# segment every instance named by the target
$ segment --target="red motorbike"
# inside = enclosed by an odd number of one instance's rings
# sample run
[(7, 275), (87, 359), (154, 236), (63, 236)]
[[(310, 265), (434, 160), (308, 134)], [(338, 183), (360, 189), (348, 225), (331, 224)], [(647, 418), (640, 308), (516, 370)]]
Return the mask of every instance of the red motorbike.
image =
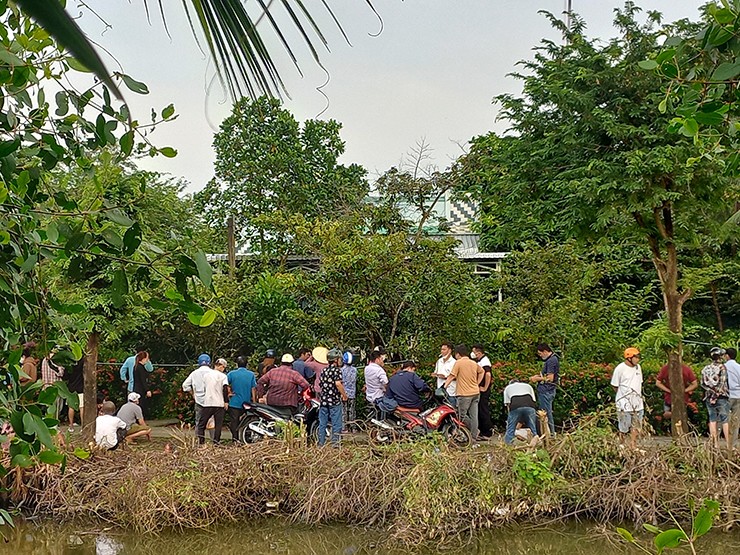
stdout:
[(379, 444), (385, 444), (402, 439), (413, 439), (434, 432), (439, 432), (446, 438), (449, 443), (457, 447), (466, 447), (472, 445), (473, 440), (470, 431), (458, 417), (456, 410), (445, 391), (441, 388), (430, 398), (433, 406), (421, 411), (399, 407), (391, 413), (382, 412), (376, 409), (376, 414), (370, 418), (369, 438), (372, 443)]

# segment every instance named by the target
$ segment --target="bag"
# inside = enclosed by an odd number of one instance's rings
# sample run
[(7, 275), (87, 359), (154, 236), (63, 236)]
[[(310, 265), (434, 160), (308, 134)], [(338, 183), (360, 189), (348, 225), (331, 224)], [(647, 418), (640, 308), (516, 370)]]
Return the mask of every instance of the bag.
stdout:
[(211, 416), (207, 423), (206, 428), (207, 430), (211, 430), (215, 429), (216, 425), (215, 424), (215, 420), (214, 416)]

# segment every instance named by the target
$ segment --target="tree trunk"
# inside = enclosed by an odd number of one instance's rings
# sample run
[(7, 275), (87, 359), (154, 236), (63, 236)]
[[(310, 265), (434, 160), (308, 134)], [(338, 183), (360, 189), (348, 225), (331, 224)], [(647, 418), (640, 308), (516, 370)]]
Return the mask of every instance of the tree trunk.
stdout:
[(712, 281), (711, 286), (712, 302), (717, 322), (718, 329), (720, 333), (724, 333), (724, 328), (722, 316), (718, 300), (716, 283)]
[(85, 360), (83, 368), (84, 386), (83, 392), (84, 402), (84, 409), (83, 413), (84, 419), (82, 423), (83, 438), (86, 443), (94, 441), (95, 431), (95, 423), (97, 416), (97, 372), (98, 352), (100, 340), (100, 335), (98, 331), (92, 331), (88, 337)]
[[(668, 351), (668, 370), (671, 393), (671, 428), (673, 437), (677, 438), (688, 432), (687, 415), (687, 409), (685, 399), (685, 386), (683, 381), (682, 360), (682, 342), (680, 338), (678, 344), (672, 349)], [(683, 302), (678, 294), (666, 295), (666, 309), (670, 331), (680, 337), (682, 333), (682, 308)]]

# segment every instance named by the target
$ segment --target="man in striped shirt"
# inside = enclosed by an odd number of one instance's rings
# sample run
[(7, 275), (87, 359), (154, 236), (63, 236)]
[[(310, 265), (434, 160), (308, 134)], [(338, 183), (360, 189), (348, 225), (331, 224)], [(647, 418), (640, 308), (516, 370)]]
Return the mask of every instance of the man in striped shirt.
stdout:
[(293, 356), (287, 355), (281, 360), (281, 365), (270, 370), (257, 381), (257, 395), (262, 403), (266, 395), (266, 402), (271, 406), (291, 415), (296, 413), (301, 391), (309, 387), (308, 382), (299, 373), (292, 369)]

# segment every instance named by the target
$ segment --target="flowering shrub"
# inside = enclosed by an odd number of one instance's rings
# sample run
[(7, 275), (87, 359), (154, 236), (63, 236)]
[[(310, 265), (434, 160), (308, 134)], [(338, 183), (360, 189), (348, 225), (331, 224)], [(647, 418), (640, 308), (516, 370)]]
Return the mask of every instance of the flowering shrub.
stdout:
[[(555, 422), (558, 429), (562, 426), (570, 427), (580, 416), (614, 406), (614, 390), (610, 383), (614, 365), (590, 363), (562, 363), (561, 368), (560, 381), (553, 407)], [(491, 407), (491, 417), (497, 430), (502, 431), (505, 427), (507, 415), (503, 402), (503, 390), (513, 378), (527, 383), (532, 375), (540, 373), (541, 364), (525, 364), (514, 362), (495, 362), (492, 366)], [(643, 365), (643, 393), (646, 417), (657, 433), (669, 431), (670, 423), (663, 423), (663, 392), (655, 386), (655, 379), (660, 367), (649, 362)], [(707, 421), (706, 410), (701, 399), (702, 394), (700, 387), (693, 395), (688, 409), (690, 425), (698, 428), (699, 433), (705, 433), (707, 429)], [(434, 381), (430, 376), (432, 368), (425, 368), (419, 372), (432, 385)]]

